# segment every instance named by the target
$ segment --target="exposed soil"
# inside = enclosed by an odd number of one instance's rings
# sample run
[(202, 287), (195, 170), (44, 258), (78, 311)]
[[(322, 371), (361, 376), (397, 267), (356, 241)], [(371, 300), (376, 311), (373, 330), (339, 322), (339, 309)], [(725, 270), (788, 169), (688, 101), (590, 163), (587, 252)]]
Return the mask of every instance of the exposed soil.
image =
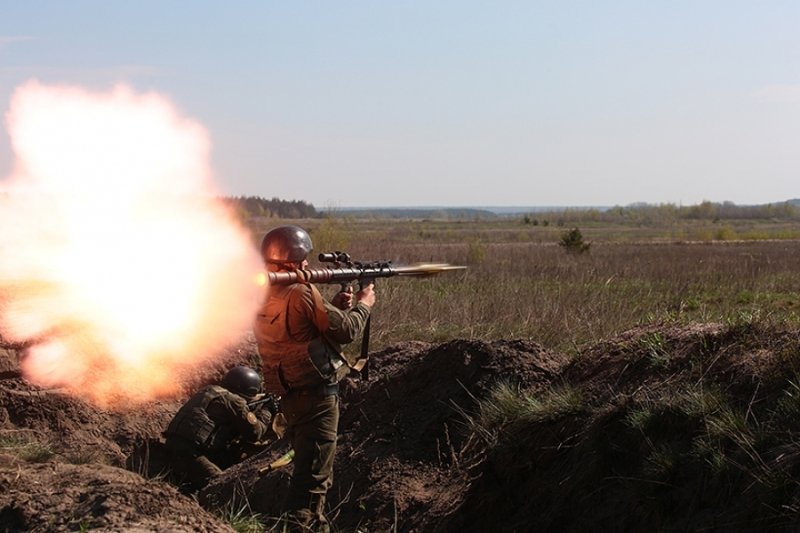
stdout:
[[(329, 496), (329, 513), (339, 531), (526, 531), (751, 529), (788, 528), (797, 521), (800, 504), (793, 479), (800, 479), (800, 440), (784, 428), (773, 431), (775, 440), (758, 448), (762, 462), (780, 464), (791, 482), (761, 486), (728, 470), (725, 479), (708, 479), (701, 466), (680, 464), (643, 485), (632, 481), (663, 446), (686, 447), (704, 436), (697, 419), (678, 410), (662, 409), (657, 401), (701, 383), (720, 389), (746, 412), (745, 422), (756, 418), (764, 425), (781, 402), (800, 368), (798, 331), (787, 328), (702, 324), (683, 327), (644, 326), (569, 357), (524, 340), (486, 342), (457, 340), (441, 344), (407, 342), (371, 354), (371, 380), (347, 379), (342, 386), (342, 414), (334, 486)], [(231, 525), (221, 516), (240, 509), (259, 514), (269, 527), (278, 515), (291, 466), (260, 477), (256, 472), (287, 450), (282, 442), (226, 471), (195, 498), (183, 495), (157, 474), (160, 434), (185, 398), (202, 385), (219, 379), (230, 365), (253, 362), (255, 344), (250, 336), (185, 382), (185, 395), (128, 411), (103, 410), (55, 390), (42, 390), (26, 382), (17, 369), (25, 348), (5, 345), (0, 350), (0, 531), (231, 531)], [(581, 406), (521, 422), (509, 420), (483, 435), (470, 432), (467, 417), (478, 413), (478, 402), (488, 399), (501, 381), (536, 399), (567, 387), (580, 391)], [(632, 427), (631, 413), (646, 406), (671, 423), (672, 436)], [(732, 443), (731, 458), (743, 452)]]
[[(372, 375), (369, 382), (349, 378), (343, 385), (339, 445), (337, 451), (334, 489), (328, 494), (336, 525), (346, 530), (364, 525), (369, 530), (429, 531), (457, 509), (470, 483), (469, 465), (462, 462), (461, 453), (467, 438), (462, 411), (474, 411), (476, 399), (482, 397), (497, 380), (509, 380), (528, 388), (544, 387), (555, 376), (566, 360), (533, 343), (521, 341), (486, 343), (474, 341), (455, 341), (440, 345), (431, 345), (419, 342), (405, 343), (371, 354)], [(201, 501), (207, 505), (232, 500), (243, 502), (243, 493), (247, 492), (251, 510), (273, 516), (288, 483), (288, 471), (279, 471), (258, 480), (253, 468), (265, 466), (285, 449), (280, 448), (261, 460), (257, 459), (230, 469), (201, 494)]]
[(165, 482), (149, 480), (121, 468), (100, 464), (77, 465), (53, 461), (40, 464), (23, 464), (4, 455), (3, 468), (0, 472), (3, 508), (0, 512), (0, 521), (4, 531), (132, 531), (216, 532), (233, 531), (230, 527), (199, 507), (195, 501), (179, 494), (177, 490)]

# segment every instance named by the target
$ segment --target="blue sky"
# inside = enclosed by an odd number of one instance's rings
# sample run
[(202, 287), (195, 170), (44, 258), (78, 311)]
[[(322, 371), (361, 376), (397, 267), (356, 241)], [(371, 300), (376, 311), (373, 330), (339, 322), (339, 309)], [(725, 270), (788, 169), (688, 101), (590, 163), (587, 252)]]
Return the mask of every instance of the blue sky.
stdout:
[[(800, 2), (792, 1), (483, 1), (192, 2), (0, 1), (0, 108), (6, 111), (12, 90), (29, 79), (105, 90), (122, 81), (141, 91), (153, 90), (168, 96), (183, 113), (201, 122), (211, 132), (216, 180), (225, 193), (306, 200), (318, 207), (385, 206), (622, 205), (635, 202), (691, 204), (705, 200), (762, 203), (800, 197)], [(0, 175), (7, 174), (12, 156), (5, 131), (0, 134)]]

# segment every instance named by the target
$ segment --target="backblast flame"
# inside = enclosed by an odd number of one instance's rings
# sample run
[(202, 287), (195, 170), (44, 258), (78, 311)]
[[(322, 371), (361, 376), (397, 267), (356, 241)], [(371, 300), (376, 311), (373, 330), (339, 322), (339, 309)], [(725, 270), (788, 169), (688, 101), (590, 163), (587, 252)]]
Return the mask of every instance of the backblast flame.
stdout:
[(240, 337), (250, 324), (257, 305), (251, 275), (260, 269), (260, 261), (248, 235), (217, 199), (209, 161), (210, 140), (203, 126), (180, 115), (169, 101), (155, 93), (137, 94), (125, 85), (97, 94), (75, 87), (48, 86), (32, 81), (16, 89), (5, 119), (16, 161), (11, 174), (0, 185), (0, 334), (6, 341), (31, 343), (22, 363), (24, 376), (42, 387), (60, 387), (103, 406), (129, 405), (176, 393), (181, 374), (217, 355), (224, 346)]

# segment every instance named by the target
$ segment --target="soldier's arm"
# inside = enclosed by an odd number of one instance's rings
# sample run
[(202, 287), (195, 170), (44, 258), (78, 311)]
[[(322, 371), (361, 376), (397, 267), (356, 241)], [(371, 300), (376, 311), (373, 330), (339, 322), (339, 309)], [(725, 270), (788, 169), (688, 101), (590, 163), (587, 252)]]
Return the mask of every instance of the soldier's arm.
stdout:
[(231, 393), (224, 396), (221, 400), (209, 406), (209, 415), (212, 417), (212, 406), (216, 412), (213, 416), (221, 416), (225, 418), (234, 430), (248, 441), (253, 442), (264, 440), (269, 432), (269, 427), (263, 422), (259, 418), (256, 414), (248, 408), (245, 400), (241, 396)]
[(370, 312), (370, 307), (361, 302), (346, 310), (340, 310), (329, 302), (325, 302), (325, 309), (328, 315), (329, 328), (325, 333), (327, 337), (340, 344), (345, 344), (355, 341), (362, 333)]
[[(359, 302), (349, 309), (343, 310), (324, 300), (317, 289), (312, 285), (305, 285), (302, 290), (295, 291), (290, 300), (290, 307), (294, 307), (294, 311), (289, 316), (304, 316), (306, 324), (313, 324), (317, 331), (325, 333), (326, 337), (339, 344), (347, 344), (357, 339), (363, 331), (370, 312), (370, 306), (374, 301), (374, 296), (364, 302)], [(290, 323), (289, 330), (297, 330), (301, 329), (300, 320), (296, 326)]]

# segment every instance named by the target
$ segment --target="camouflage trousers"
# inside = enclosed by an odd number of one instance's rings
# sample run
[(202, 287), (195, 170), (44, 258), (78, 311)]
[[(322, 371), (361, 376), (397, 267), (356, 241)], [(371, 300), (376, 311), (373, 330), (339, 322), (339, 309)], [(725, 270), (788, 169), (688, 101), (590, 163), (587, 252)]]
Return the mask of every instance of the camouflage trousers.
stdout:
[(169, 456), (169, 479), (185, 493), (197, 493), (215, 477), (221, 473), (222, 469), (204, 455), (200, 454), (192, 447), (176, 439), (168, 438), (165, 445)]
[(281, 407), (288, 424), (287, 434), (295, 454), (293, 461), (294, 467), (284, 508), (292, 525), (299, 531), (329, 531), (329, 525), (324, 513), (326, 496), (333, 482), (333, 469), (339, 417), (339, 397), (335, 394), (324, 395), (309, 393), (302, 391), (291, 391), (282, 398)]

